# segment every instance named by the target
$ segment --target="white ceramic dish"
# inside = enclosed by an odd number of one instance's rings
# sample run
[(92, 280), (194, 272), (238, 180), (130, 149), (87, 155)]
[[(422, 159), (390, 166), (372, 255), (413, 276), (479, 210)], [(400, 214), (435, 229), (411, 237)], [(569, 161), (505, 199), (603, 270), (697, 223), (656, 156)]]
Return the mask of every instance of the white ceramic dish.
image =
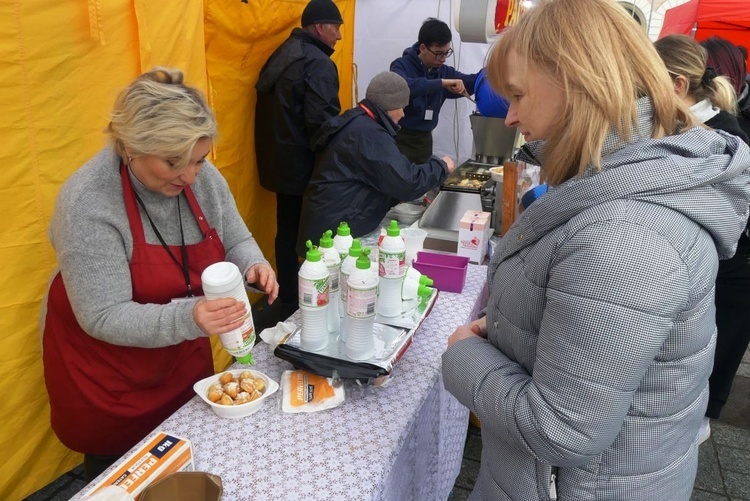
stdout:
[(398, 221), (403, 224), (411, 224), (418, 220), (425, 211), (426, 207), (409, 203), (401, 203), (392, 208), (392, 211)]
[(492, 181), (499, 182), (501, 183), (503, 180), (503, 172), (504, 167), (500, 166), (498, 167), (493, 167), (489, 169)]
[[(194, 390), (199, 397), (208, 404), (217, 415), (221, 417), (233, 419), (240, 418), (254, 414), (261, 408), (265, 400), (276, 392), (279, 387), (278, 383), (271, 379), (263, 373), (257, 371), (246, 369), (235, 369), (222, 372), (203, 379), (194, 384)], [(266, 390), (257, 400), (239, 405), (222, 405), (212, 402), (208, 398), (208, 390), (210, 386), (218, 382), (221, 375), (225, 372), (232, 373), (235, 377), (246, 371), (251, 373), (253, 377), (262, 379), (266, 385)]]

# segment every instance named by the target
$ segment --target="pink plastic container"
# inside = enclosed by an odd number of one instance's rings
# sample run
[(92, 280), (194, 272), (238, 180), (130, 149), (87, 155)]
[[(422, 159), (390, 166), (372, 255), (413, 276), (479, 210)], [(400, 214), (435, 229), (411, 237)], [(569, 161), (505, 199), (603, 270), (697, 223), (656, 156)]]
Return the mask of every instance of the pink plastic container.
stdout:
[(416, 270), (434, 280), (434, 287), (441, 291), (460, 293), (464, 287), (469, 259), (468, 257), (419, 251), (412, 264)]

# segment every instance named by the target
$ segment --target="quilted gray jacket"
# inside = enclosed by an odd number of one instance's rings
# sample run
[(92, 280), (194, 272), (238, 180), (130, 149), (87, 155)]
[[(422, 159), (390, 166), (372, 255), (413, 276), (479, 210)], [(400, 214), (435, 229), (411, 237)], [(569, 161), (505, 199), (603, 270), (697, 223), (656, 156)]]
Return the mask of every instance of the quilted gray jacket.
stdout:
[[(500, 242), (489, 266), (490, 299), (487, 309), (488, 337), (458, 341), (442, 356), (445, 387), (481, 419), (483, 448), (480, 472), (471, 499), (531, 501), (555, 499), (569, 501), (620, 500), (689, 500), (699, 455), (696, 436), (706, 405), (715, 339), (714, 284), (719, 258), (731, 256), (747, 219), (750, 196), (750, 151), (737, 137), (701, 128), (659, 140), (651, 140), (650, 103), (640, 100), (638, 139), (626, 146), (611, 133), (605, 142), (603, 170), (592, 170), (549, 191), (526, 210)], [(539, 143), (531, 148), (541, 156)]]

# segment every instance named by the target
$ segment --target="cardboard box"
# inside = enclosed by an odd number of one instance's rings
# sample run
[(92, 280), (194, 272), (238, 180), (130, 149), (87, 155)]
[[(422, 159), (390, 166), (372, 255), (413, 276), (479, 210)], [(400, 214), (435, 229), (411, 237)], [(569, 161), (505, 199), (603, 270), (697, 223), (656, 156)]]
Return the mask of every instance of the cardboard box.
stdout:
[(191, 444), (189, 440), (157, 431), (154, 436), (142, 447), (127, 456), (126, 460), (112, 473), (89, 489), (85, 495), (89, 496), (110, 485), (114, 485), (121, 488), (137, 499), (144, 488), (156, 480), (174, 472), (189, 471), (194, 471), (195, 469)]
[(457, 250), (457, 255), (468, 257), (470, 262), (481, 264), (486, 256), (492, 230), (490, 226), (491, 222), (491, 215), (489, 212), (469, 211), (464, 214), (459, 223), (459, 230)]

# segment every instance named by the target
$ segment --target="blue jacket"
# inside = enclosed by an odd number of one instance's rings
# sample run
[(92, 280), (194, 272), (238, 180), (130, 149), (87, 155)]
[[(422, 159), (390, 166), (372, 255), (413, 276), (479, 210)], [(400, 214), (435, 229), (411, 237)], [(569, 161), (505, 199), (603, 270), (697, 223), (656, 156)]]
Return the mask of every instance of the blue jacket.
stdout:
[[(439, 113), (445, 99), (453, 99), (463, 97), (442, 88), (442, 79), (462, 79), (468, 93), (473, 95), (475, 91), (475, 84), (478, 74), (464, 74), (445, 64), (438, 68), (430, 70), (426, 68), (418, 57), (420, 42), (404, 50), (402, 57), (398, 58), (391, 63), (390, 70), (402, 76), (408, 83), (410, 90), (410, 101), (408, 106), (404, 109), (405, 115), (398, 124), (404, 129), (424, 132), (431, 131), (437, 126)], [(428, 109), (433, 111), (431, 120), (425, 120), (425, 113)]]

